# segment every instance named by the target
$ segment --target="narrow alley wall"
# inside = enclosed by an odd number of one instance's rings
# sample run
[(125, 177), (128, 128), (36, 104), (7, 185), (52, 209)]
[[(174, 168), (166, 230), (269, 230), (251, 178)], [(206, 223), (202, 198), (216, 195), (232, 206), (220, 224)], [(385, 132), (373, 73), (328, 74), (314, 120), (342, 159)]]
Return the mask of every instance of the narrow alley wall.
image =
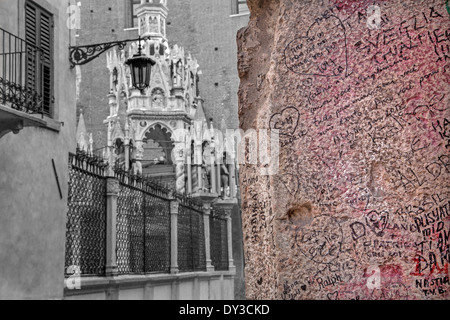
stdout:
[(244, 130), (279, 129), (280, 141), (279, 171), (275, 174), (266, 176), (260, 174), (261, 165), (241, 165), (241, 183), (246, 265), (246, 290), (248, 299), (449, 299), (450, 147), (450, 10), (449, 0), (394, 0), (390, 1), (324, 0), (295, 1), (291, 0), (248, 0), (251, 13), (249, 26), (238, 33), (240, 86), (239, 97), (240, 126)]

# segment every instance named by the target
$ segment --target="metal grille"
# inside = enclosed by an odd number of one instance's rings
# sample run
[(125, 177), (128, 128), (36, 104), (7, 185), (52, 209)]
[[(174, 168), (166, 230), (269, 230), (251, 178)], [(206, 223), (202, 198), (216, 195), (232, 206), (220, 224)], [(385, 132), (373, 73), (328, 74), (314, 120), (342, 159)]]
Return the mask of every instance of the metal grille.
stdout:
[(213, 208), (210, 220), (210, 240), (211, 256), (212, 264), (215, 268), (216, 271), (225, 271), (229, 270), (228, 242), (228, 226), (226, 216), (224, 211)]
[(178, 219), (178, 263), (180, 272), (206, 271), (205, 237), (204, 228), (204, 219), (201, 207), (188, 199), (180, 199), (181, 201), (179, 208)]
[(74, 270), (74, 266), (83, 275), (104, 275), (106, 262), (106, 181), (103, 177), (103, 173), (105, 166), (102, 162), (81, 153), (75, 155), (70, 155), (69, 169), (69, 185), (68, 208), (66, 230), (66, 246), (65, 269), (66, 275), (70, 275), (70, 269)]
[(117, 257), (117, 262), (119, 274), (137, 274), (144, 273), (144, 248), (145, 244), (144, 201), (144, 193), (137, 189), (120, 182), (120, 190), (117, 205), (117, 245), (116, 249)]
[(165, 199), (159, 198), (149, 194), (145, 194), (145, 200), (146, 206), (145, 215), (146, 237), (145, 266), (146, 272), (170, 272), (171, 258), (171, 226), (170, 205), (170, 201)]
[(120, 190), (118, 199), (117, 232), (117, 261), (119, 274), (163, 273), (170, 272), (170, 249), (171, 233), (170, 200), (162, 187), (158, 187), (147, 179), (139, 178), (127, 175), (122, 172), (115, 172), (120, 182)]

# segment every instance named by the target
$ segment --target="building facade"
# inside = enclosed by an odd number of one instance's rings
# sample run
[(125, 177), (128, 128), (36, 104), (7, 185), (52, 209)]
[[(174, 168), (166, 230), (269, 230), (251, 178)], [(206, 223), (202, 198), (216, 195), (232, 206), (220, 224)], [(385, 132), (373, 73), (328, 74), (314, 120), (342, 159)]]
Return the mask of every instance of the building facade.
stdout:
[(76, 118), (75, 71), (70, 68), (68, 57), (70, 40), (73, 35), (68, 25), (67, 3), (59, 1), (31, 0), (1, 1), (0, 7), (0, 194), (0, 299), (59, 299), (63, 297), (64, 270), (64, 250), (68, 186), (68, 153), (75, 150), (75, 122)]

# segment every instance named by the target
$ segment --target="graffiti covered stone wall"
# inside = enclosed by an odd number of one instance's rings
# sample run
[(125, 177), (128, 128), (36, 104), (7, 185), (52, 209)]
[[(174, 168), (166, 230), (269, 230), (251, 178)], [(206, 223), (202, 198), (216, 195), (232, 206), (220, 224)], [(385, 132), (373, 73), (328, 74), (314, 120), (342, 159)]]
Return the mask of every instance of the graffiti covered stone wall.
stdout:
[(254, 299), (449, 299), (450, 148), (450, 7), (446, 0), (395, 0), (391, 1), (325, 0), (296, 1), (292, 0), (248, 0), (251, 13), (249, 26), (238, 33), (240, 86), (240, 120), (242, 129), (277, 129), (280, 135), (279, 171), (272, 175), (261, 175), (262, 165), (241, 165), (241, 184), (245, 246), (247, 297)]

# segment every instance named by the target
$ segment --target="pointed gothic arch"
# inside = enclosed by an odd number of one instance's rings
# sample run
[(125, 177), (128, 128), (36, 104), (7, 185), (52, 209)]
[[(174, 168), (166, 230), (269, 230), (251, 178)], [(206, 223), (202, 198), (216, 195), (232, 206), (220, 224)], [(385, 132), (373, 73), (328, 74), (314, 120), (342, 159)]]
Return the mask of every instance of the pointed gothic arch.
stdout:
[(156, 123), (152, 125), (144, 132), (142, 140), (146, 143), (152, 141), (156, 143), (161, 149), (164, 154), (165, 160), (165, 164), (169, 165), (173, 164), (172, 156), (172, 152), (175, 146), (175, 142), (174, 135), (171, 129), (165, 125), (161, 123)]

